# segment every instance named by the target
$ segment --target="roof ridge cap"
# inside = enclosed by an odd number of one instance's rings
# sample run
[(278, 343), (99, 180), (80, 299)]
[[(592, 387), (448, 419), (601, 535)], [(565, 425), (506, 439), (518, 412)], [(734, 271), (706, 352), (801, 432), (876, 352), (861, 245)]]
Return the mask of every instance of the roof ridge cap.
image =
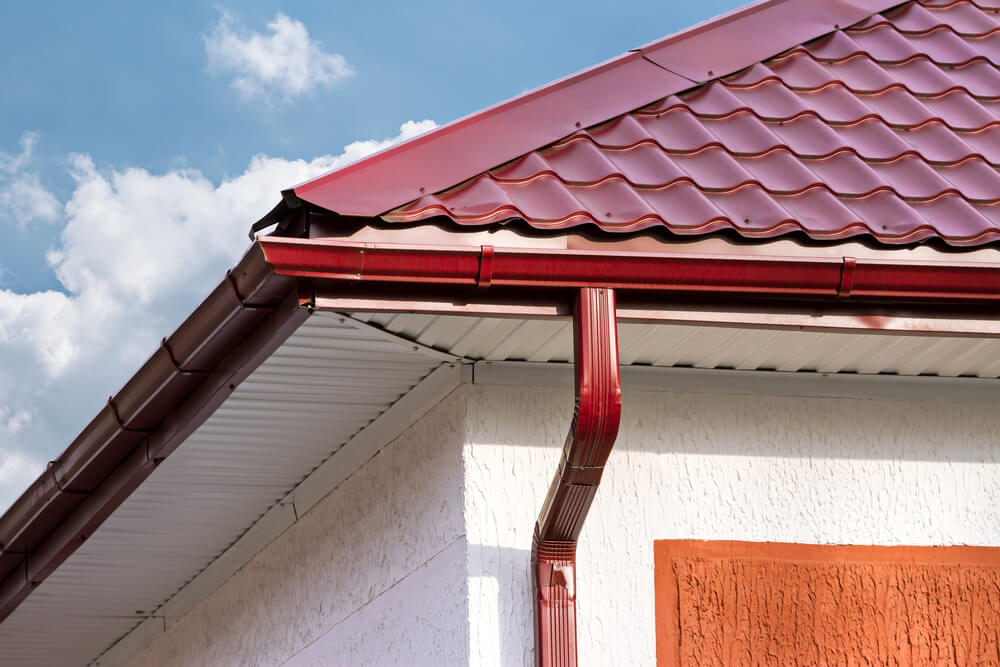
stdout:
[[(722, 77), (768, 59), (798, 45), (859, 22), (884, 11), (916, 0), (758, 0), (757, 1), (711, 18), (672, 34), (645, 44), (637, 49), (652, 62), (700, 84)], [(730, 47), (737, 46), (741, 48), (711, 49), (695, 63), (684, 57), (678, 58), (678, 54), (685, 55), (692, 50), (690, 40), (713, 41), (710, 32), (726, 29), (726, 42)], [(739, 24), (752, 38), (749, 44), (733, 44), (733, 32)], [(774, 12), (782, 13), (783, 30), (767, 30)], [(760, 39), (761, 32), (767, 33), (767, 39)]]

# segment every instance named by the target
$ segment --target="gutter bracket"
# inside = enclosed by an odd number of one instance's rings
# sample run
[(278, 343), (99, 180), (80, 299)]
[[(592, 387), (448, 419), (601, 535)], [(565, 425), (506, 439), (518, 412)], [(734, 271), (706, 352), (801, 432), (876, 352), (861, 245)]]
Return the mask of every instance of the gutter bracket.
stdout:
[(53, 483), (60, 493), (69, 495), (80, 496), (89, 496), (90, 492), (80, 491), (74, 491), (64, 488), (59, 481), (55, 471), (55, 461), (49, 461), (46, 466), (46, 473), (48, 473), (51, 478)]
[(161, 339), (161, 348), (163, 348), (176, 372), (181, 375), (206, 375), (211, 372), (209, 370), (193, 369), (186, 369), (182, 368), (166, 338), (165, 337)]
[(490, 287), (493, 277), (493, 273), (495, 252), (495, 248), (490, 245), (482, 245), (481, 248), (479, 270), (476, 283), (477, 289), (485, 289)]
[(536, 523), (531, 555), (535, 622), (535, 658), (537, 667), (577, 667), (576, 629), (576, 547), (586, 516), (596, 494), (603, 470), (618, 434), (621, 414), (621, 388), (618, 351), (615, 294), (612, 289), (587, 287), (579, 290), (574, 303), (573, 324), (574, 338), (575, 404), (574, 416), (559, 465)]
[(140, 433), (148, 436), (153, 431), (149, 429), (139, 429), (128, 427), (122, 419), (120, 415), (116, 404), (113, 398), (109, 396), (107, 403), (118, 426), (123, 432), (136, 433)]
[(854, 284), (857, 262), (856, 258), (844, 256), (843, 261), (840, 283), (838, 287), (837, 294), (837, 298), (845, 298), (850, 297)]
[(227, 270), (225, 276), (232, 289), (232, 292), (238, 304), (243, 308), (249, 310), (267, 312), (275, 312), (276, 306), (256, 305), (248, 304), (245, 298), (241, 295), (237, 286), (235, 277), (233, 275), (231, 270)]

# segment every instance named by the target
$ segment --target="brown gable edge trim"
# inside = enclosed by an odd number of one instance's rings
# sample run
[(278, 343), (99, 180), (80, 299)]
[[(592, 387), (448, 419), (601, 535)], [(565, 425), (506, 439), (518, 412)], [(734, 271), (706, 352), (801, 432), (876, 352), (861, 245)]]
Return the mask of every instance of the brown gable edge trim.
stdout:
[(277, 348), (308, 315), (299, 306), (294, 281), (275, 275), (256, 244), (225, 278), (161, 346), (83, 430), (12, 505), (0, 519), (0, 622), (8, 616), (26, 597), (97, 529), (105, 519), (228, 397), (232, 390)]

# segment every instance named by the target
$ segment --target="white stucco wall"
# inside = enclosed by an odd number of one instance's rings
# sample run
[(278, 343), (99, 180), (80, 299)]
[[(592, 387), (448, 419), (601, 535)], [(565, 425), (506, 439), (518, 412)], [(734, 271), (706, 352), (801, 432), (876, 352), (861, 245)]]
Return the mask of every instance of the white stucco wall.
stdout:
[[(595, 667), (655, 665), (653, 573), (653, 540), (675, 538), (874, 544), (1000, 544), (1000, 415), (994, 406), (913, 403), (867, 400), (756, 397), (727, 395), (630, 392), (626, 386), (622, 430), (581, 538), (578, 572), (580, 664)], [(533, 388), (475, 386), (468, 395), (465, 496), (470, 583), (470, 664), (479, 667), (529, 667), (533, 665), (529, 557), (532, 527), (556, 465), (572, 410), (572, 391)]]
[(229, 665), (293, 666), (332, 665), (445, 665), (465, 663), (468, 657), (466, 555), (463, 514), (461, 455), (464, 435), (465, 397), (453, 393), (350, 477), (130, 662), (133, 667), (203, 667)]
[[(572, 413), (572, 390), (464, 384), (352, 476), (132, 661), (133, 667), (213, 665), (470, 665), (477, 667), (532, 667), (533, 659), (529, 553), (533, 524), (553, 473)], [(596, 667), (654, 664), (653, 540), (679, 538), (874, 544), (1000, 544), (1000, 416), (994, 406), (914, 403), (873, 400), (790, 398), (629, 391), (626, 385), (622, 431), (581, 539), (578, 574), (579, 608), (578, 629), (581, 664)]]

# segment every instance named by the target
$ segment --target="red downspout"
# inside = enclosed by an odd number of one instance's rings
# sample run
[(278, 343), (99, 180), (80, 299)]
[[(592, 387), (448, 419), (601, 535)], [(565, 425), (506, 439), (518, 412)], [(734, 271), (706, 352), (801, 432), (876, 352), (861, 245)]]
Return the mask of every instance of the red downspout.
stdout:
[(595, 496), (602, 474), (618, 433), (621, 411), (621, 395), (614, 290), (602, 288), (584, 288), (579, 291), (574, 304), (575, 411), (573, 421), (563, 449), (562, 457), (535, 526), (531, 560), (535, 603), (535, 634), (536, 664), (540, 667), (575, 667), (577, 663), (576, 630), (576, 546), (589, 508)]

